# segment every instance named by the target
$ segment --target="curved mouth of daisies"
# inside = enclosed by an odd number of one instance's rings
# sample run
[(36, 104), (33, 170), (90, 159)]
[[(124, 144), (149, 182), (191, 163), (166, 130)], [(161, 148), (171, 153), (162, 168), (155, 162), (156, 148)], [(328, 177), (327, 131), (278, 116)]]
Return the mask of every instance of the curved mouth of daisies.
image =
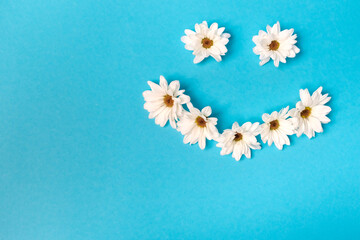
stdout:
[(172, 98), (172, 96), (171, 96), (167, 94), (166, 96), (165, 94), (163, 101), (164, 99), (164, 104), (168, 107), (172, 107), (174, 104), (174, 100)]
[(311, 112), (311, 108), (309, 107), (305, 107), (305, 108), (300, 114), (301, 117), (304, 118), (308, 118), (310, 116)]
[(280, 125), (279, 126), (279, 121), (278, 120), (274, 120), (270, 122), (270, 130), (274, 130), (278, 129)]
[(206, 49), (211, 47), (212, 45), (213, 47), (213, 41), (211, 39), (207, 38), (203, 38), (201, 42), (204, 49), (205, 47)]
[(243, 137), (242, 134), (237, 132), (235, 135), (234, 140), (236, 142), (240, 141), (240, 139), (241, 141)]
[(270, 50), (275, 51), (279, 48), (280, 44), (278, 41), (274, 40), (268, 45), (268, 46)]
[(195, 122), (197, 125), (197, 126), (202, 128), (206, 127), (206, 121), (200, 116), (198, 116), (195, 121)]

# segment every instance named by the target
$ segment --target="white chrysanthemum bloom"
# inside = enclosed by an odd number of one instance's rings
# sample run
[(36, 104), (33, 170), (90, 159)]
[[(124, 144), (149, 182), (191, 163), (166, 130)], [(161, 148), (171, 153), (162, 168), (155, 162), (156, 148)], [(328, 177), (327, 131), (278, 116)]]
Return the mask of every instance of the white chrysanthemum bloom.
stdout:
[(244, 123), (241, 127), (236, 121), (232, 126), (232, 129), (226, 129), (220, 136), (217, 140), (219, 142), (216, 146), (222, 148), (220, 155), (226, 155), (232, 153), (232, 157), (239, 161), (243, 154), (248, 158), (252, 157), (251, 156), (251, 149), (261, 149), (260, 143), (257, 140), (255, 136), (259, 134), (261, 129), (258, 122), (253, 124), (249, 122)]
[(195, 32), (186, 28), (185, 32), (186, 36), (181, 37), (181, 41), (185, 43), (185, 48), (192, 51), (195, 56), (194, 61), (195, 64), (201, 62), (205, 57), (212, 56), (218, 63), (222, 60), (221, 56), (225, 55), (227, 51), (226, 45), (228, 42), (231, 35), (227, 33), (222, 33), (225, 29), (224, 27), (218, 28), (218, 23), (213, 23), (208, 29), (208, 25), (206, 21), (204, 21), (200, 24), (195, 24)]
[(150, 119), (155, 118), (155, 123), (163, 127), (169, 121), (171, 126), (176, 129), (176, 124), (175, 120), (177, 121), (179, 117), (181, 117), (183, 113), (183, 109), (182, 104), (190, 103), (190, 97), (182, 93), (186, 90), (179, 90), (180, 84), (178, 80), (172, 81), (169, 85), (164, 77), (160, 75), (160, 85), (156, 84), (150, 81), (148, 83), (151, 89), (143, 92), (143, 95), (146, 102), (143, 107), (150, 112), (149, 117)]
[(253, 42), (257, 45), (253, 48), (253, 52), (257, 55), (260, 55), (260, 66), (261, 66), (268, 62), (270, 58), (274, 60), (274, 64), (277, 68), (279, 65), (279, 61), (286, 64), (286, 57), (294, 58), (296, 54), (300, 52), (299, 48), (295, 46), (297, 35), (293, 33), (295, 29), (287, 29), (280, 32), (280, 25), (278, 21), (273, 27), (267, 26), (267, 32), (260, 30), (258, 35), (253, 37)]
[(332, 109), (328, 106), (323, 105), (330, 101), (331, 97), (328, 97), (328, 94), (321, 95), (322, 87), (320, 87), (310, 96), (308, 89), (303, 90), (302, 88), (300, 91), (300, 96), (301, 100), (296, 105), (296, 109), (292, 116), (298, 120), (297, 137), (301, 136), (303, 133), (309, 138), (315, 137), (315, 132), (319, 133), (323, 132), (322, 124), (321, 123), (325, 124), (330, 122), (330, 119), (326, 116)]
[(183, 140), (185, 144), (190, 143), (190, 145), (198, 142), (201, 149), (204, 149), (206, 145), (206, 139), (212, 140), (217, 138), (219, 134), (217, 129), (215, 126), (217, 123), (217, 118), (209, 117), (212, 112), (211, 107), (206, 107), (201, 110), (201, 112), (197, 109), (193, 107), (190, 102), (188, 105), (190, 112), (184, 112), (183, 116), (180, 119), (178, 123), (178, 129), (184, 136), (184, 140)]
[(293, 118), (289, 118), (295, 110), (294, 108), (288, 112), (289, 107), (285, 107), (279, 112), (274, 111), (270, 115), (266, 113), (262, 115), (262, 119), (265, 123), (260, 126), (262, 127), (261, 132), (261, 138), (264, 143), (268, 142), (268, 145), (271, 146), (273, 142), (278, 149), (283, 150), (283, 144), (290, 145), (290, 141), (287, 135), (291, 135), (295, 133), (295, 129), (297, 125), (297, 121)]

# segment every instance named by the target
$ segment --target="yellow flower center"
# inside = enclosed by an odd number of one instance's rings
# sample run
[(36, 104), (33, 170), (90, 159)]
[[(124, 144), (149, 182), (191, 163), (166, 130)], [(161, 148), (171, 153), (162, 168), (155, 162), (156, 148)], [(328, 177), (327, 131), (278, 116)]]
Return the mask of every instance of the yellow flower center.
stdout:
[(206, 122), (202, 117), (198, 116), (195, 120), (195, 122), (197, 125), (197, 126), (202, 128), (206, 127)]
[(269, 44), (269, 49), (273, 51), (275, 51), (279, 48), (280, 44), (278, 41), (274, 40)]
[(241, 133), (236, 133), (234, 138), (234, 142), (235, 140), (236, 142), (242, 140), (243, 137)]
[(171, 96), (167, 94), (166, 96), (165, 94), (163, 101), (164, 99), (164, 103), (167, 107), (171, 108), (174, 104), (174, 100), (172, 98), (172, 96)]
[(213, 41), (210, 39), (206, 37), (207, 38), (203, 38), (201, 42), (204, 49), (205, 47), (206, 49), (211, 47), (212, 45), (213, 47)]
[(274, 130), (278, 129), (280, 125), (279, 126), (279, 121), (278, 120), (274, 120), (270, 122), (270, 130)]
[(305, 108), (300, 114), (302, 118), (308, 118), (310, 116), (311, 112), (311, 108), (309, 107), (305, 107)]

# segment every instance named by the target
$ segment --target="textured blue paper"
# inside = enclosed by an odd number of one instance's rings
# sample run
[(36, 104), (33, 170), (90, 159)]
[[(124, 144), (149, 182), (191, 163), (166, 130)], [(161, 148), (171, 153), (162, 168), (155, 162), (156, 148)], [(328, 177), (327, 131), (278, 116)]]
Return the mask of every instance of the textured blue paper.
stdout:
[[(0, 239), (198, 239), (360, 239), (360, 177), (359, 122), (360, 86), (359, 1), (310, 1), (239, 1), (191, 0), (173, 1), (136, 0), (104, 1), (8, 1), (0, 2), (0, 197)], [(220, 131), (230, 127), (234, 121), (261, 121), (261, 115), (289, 105), (293, 107), (299, 99), (298, 92), (301, 87), (315, 91), (321, 85), (331, 96), (331, 123), (324, 127), (325, 132), (312, 139), (291, 137), (291, 145), (282, 151), (263, 145), (263, 150), (253, 152), (253, 158), (237, 162), (229, 156), (221, 157), (214, 141), (202, 152), (198, 146), (183, 145), (181, 134), (169, 127), (162, 128), (156, 125), (143, 108), (142, 92), (148, 89), (147, 80), (157, 81), (161, 73), (169, 80), (178, 79), (196, 107), (201, 108), (210, 105), (218, 118)], [(232, 36), (228, 45), (229, 52), (220, 64), (209, 58), (197, 65), (192, 64), (193, 56), (180, 40), (184, 30), (204, 20), (220, 23)], [(259, 59), (253, 52), (252, 36), (279, 20), (282, 28), (294, 28), (298, 38), (299, 55), (276, 69), (271, 62), (262, 67), (258, 65)]]

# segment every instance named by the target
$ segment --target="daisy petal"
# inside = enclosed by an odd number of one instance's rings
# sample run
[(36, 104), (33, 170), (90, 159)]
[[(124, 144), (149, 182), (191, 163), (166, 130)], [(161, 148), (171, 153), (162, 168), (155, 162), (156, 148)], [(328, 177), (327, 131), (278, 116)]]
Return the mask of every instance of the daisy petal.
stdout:
[(211, 115), (212, 111), (211, 107), (209, 106), (205, 107), (201, 110), (201, 112), (202, 114), (207, 117)]

